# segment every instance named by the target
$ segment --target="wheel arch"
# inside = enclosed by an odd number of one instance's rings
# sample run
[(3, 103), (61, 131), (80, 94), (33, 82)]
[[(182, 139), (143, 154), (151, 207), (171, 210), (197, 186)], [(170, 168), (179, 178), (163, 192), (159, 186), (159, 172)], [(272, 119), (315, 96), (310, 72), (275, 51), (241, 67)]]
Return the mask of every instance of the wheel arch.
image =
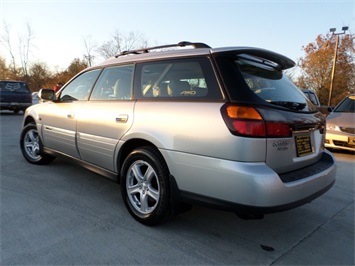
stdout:
[(141, 139), (137, 138), (135, 139), (131, 139), (125, 142), (120, 149), (118, 156), (117, 162), (118, 182), (120, 182), (121, 174), (121, 165), (122, 167), (124, 161), (131, 152), (137, 148), (147, 146), (155, 148), (159, 153), (164, 160), (164, 162), (166, 165), (169, 172), (169, 178), (170, 198), (173, 210), (175, 210), (179, 204), (181, 200), (180, 195), (180, 191), (176, 182), (175, 178), (170, 172), (169, 166), (166, 159), (157, 146), (155, 145), (151, 142), (144, 139)]
[(36, 124), (36, 123), (35, 119), (31, 116), (27, 116), (24, 120), (23, 123), (23, 127), (31, 123)]
[(125, 141), (123, 145), (120, 148), (119, 153), (117, 157), (117, 171), (119, 176), (118, 180), (120, 179), (120, 175), (121, 169), (122, 166), (124, 161), (131, 152), (136, 149), (140, 147), (147, 146), (152, 147), (157, 149), (162, 156), (164, 158), (162, 154), (161, 154), (159, 150), (153, 143), (143, 139), (135, 138), (136, 139), (131, 139), (127, 141)]

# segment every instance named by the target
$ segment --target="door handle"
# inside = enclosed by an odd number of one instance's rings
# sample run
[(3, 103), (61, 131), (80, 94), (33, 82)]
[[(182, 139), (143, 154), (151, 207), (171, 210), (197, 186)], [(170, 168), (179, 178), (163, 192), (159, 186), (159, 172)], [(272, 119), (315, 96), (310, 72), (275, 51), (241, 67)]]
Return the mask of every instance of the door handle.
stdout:
[(128, 121), (128, 115), (124, 114), (120, 115), (116, 117), (116, 122), (125, 123)]

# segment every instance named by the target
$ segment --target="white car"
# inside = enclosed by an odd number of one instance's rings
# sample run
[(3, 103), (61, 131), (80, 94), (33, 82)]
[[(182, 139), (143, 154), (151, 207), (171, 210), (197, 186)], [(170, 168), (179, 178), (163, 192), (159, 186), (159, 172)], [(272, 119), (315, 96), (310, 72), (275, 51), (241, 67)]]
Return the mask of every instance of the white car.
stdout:
[(355, 151), (355, 95), (349, 95), (340, 102), (328, 116), (326, 119), (327, 124), (325, 147), (335, 149)]
[(32, 105), (38, 104), (40, 101), (39, 97), (38, 96), (38, 92), (32, 92)]

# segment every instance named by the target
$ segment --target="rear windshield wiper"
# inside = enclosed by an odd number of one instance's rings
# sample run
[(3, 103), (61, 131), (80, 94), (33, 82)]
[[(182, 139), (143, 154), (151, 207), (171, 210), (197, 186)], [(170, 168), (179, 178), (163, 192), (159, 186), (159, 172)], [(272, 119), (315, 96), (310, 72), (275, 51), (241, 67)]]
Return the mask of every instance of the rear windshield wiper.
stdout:
[(287, 101), (270, 101), (270, 103), (276, 105), (281, 106), (294, 110), (302, 110), (306, 107), (306, 103), (302, 103)]

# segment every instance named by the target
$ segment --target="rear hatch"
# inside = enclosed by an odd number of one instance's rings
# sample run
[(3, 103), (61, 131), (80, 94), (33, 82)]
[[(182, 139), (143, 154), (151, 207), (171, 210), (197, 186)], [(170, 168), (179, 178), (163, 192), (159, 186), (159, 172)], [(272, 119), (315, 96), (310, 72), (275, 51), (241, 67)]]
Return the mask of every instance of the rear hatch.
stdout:
[(323, 156), (325, 132), (325, 121), (323, 116), (304, 94), (283, 74), (283, 70), (294, 65), (293, 61), (281, 55), (269, 51), (258, 49), (241, 49), (220, 53), (215, 57), (230, 101), (221, 111), (233, 118), (227, 124), (232, 133), (240, 137), (249, 138), (265, 139), (266, 150), (265, 157), (265, 163), (275, 171), (280, 174), (289, 172), (306, 167), (319, 161)]
[(28, 87), (27, 83), (23, 82), (13, 81), (0, 81), (0, 102), (3, 103), (31, 103), (32, 101), (31, 93)]

